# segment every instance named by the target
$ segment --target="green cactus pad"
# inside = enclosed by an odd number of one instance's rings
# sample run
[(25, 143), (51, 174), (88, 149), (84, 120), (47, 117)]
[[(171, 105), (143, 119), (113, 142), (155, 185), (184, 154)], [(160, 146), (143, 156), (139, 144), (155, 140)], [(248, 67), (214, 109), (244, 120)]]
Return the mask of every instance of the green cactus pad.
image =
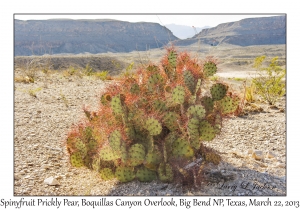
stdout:
[(183, 75), (185, 84), (188, 88), (192, 95), (193, 93), (194, 95), (195, 89), (196, 82), (195, 79), (193, 75), (190, 71), (187, 70), (183, 72)]
[(157, 177), (156, 172), (148, 169), (144, 167), (142, 167), (137, 170), (136, 177), (137, 177), (139, 181), (144, 182), (150, 182), (156, 179)]
[(153, 101), (153, 108), (157, 111), (163, 112), (167, 110), (167, 108), (166, 103), (161, 100), (157, 99)]
[(135, 144), (131, 146), (128, 153), (129, 155), (129, 159), (131, 167), (132, 166), (136, 166), (142, 164), (145, 158), (145, 149), (143, 145), (141, 144)]
[(157, 150), (152, 150), (154, 151), (151, 151), (146, 155), (145, 160), (145, 164), (144, 162), (145, 167), (146, 167), (151, 170), (156, 170), (158, 166), (163, 160), (162, 154)]
[(204, 76), (206, 77), (213, 76), (217, 71), (217, 67), (215, 63), (211, 62), (206, 62), (204, 65), (204, 70), (203, 68)]
[(206, 141), (210, 141), (214, 139), (216, 134), (216, 130), (214, 128), (209, 122), (205, 121), (202, 121), (201, 120), (199, 129), (200, 133), (200, 140)]
[(134, 169), (133, 167), (117, 167), (116, 170), (115, 175), (117, 179), (121, 182), (127, 182), (131, 181), (135, 178)]
[(82, 157), (80, 152), (76, 152), (72, 154), (70, 158), (70, 163), (71, 161), (72, 166), (77, 167), (82, 167), (84, 165)]
[(118, 114), (123, 114), (123, 110), (121, 101), (120, 96), (121, 95), (117, 95), (113, 97), (112, 96), (112, 100), (110, 104), (111, 104), (111, 107), (113, 111), (113, 113)]
[(188, 158), (188, 159), (194, 156), (194, 152), (190, 145), (188, 144), (190, 143), (182, 138), (180, 138), (173, 142), (172, 147), (172, 153), (174, 157), (181, 157)]
[(225, 85), (221, 83), (217, 83), (212, 86), (210, 90), (212, 98), (215, 101), (220, 100), (225, 97), (228, 87)]
[(139, 94), (140, 92), (140, 88), (138, 84), (133, 84), (130, 89), (130, 92), (133, 94)]
[(190, 139), (190, 144), (193, 148), (198, 149), (199, 149), (200, 145), (200, 131), (199, 133), (200, 121), (196, 118), (191, 118), (188, 123), (188, 128), (187, 128)]
[(218, 101), (218, 106), (220, 109), (223, 115), (224, 114), (228, 114), (232, 113), (236, 111), (239, 105), (239, 99), (237, 98), (232, 98), (228, 96), (225, 96), (222, 100)]
[(178, 125), (177, 121), (181, 118), (180, 117), (177, 113), (173, 112), (167, 112), (163, 119), (163, 122), (166, 127), (171, 131), (174, 131), (178, 129)]
[(96, 140), (92, 139), (87, 143), (87, 149), (90, 151), (96, 151), (98, 148), (98, 144)]
[(109, 144), (112, 149), (112, 150), (116, 151), (120, 150), (121, 140), (121, 135), (120, 131), (116, 130), (115, 130), (110, 134), (109, 139)]
[(109, 147), (108, 146), (103, 148), (102, 148), (99, 153), (100, 158), (105, 161), (109, 161), (118, 159), (119, 158), (121, 157)]
[(176, 86), (172, 92), (172, 97), (173, 103), (178, 104), (182, 104), (184, 103), (185, 93), (184, 87), (180, 86)]
[(157, 88), (158, 86), (159, 90), (162, 89), (163, 85), (163, 79), (161, 75), (159, 74), (154, 74), (150, 76), (148, 80), (148, 90), (151, 92), (155, 91)]
[(87, 149), (85, 144), (79, 139), (77, 139), (75, 146), (78, 151), (80, 154), (83, 159), (85, 157), (87, 153)]
[(163, 182), (172, 182), (173, 180), (174, 175), (172, 169), (173, 168), (169, 165), (171, 164), (165, 163), (164, 162), (160, 164), (158, 169), (158, 173), (159, 179)]
[(148, 118), (146, 122), (144, 128), (149, 131), (149, 134), (153, 136), (158, 135), (161, 133), (162, 129), (162, 127), (159, 121), (153, 118)]
[(203, 106), (199, 105), (193, 105), (189, 107), (187, 111), (188, 115), (191, 117), (196, 117), (200, 119), (203, 119), (205, 116), (206, 112)]
[(210, 113), (213, 109), (214, 107), (214, 103), (213, 99), (207, 96), (203, 96), (201, 100), (201, 103), (204, 107), (206, 111), (206, 113)]
[(177, 64), (177, 55), (175, 51), (170, 51), (168, 57), (168, 61), (170, 65), (171, 68), (175, 68)]
[(99, 171), (101, 172), (99, 172), (102, 179), (105, 180), (110, 180), (114, 178), (115, 177), (113, 172), (112, 169), (108, 168), (103, 168), (103, 169)]
[(195, 93), (196, 95), (199, 90), (201, 86), (202, 81), (201, 80), (200, 78), (199, 78), (196, 85), (195, 91), (194, 95)]

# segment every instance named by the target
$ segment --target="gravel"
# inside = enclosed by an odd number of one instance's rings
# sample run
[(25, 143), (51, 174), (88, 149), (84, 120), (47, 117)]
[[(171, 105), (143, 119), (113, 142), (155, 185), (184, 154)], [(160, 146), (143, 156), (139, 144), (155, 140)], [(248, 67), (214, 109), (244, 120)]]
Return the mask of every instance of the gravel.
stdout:
[(64, 141), (71, 126), (85, 117), (82, 108), (87, 105), (92, 110), (96, 110), (101, 96), (107, 83), (87, 77), (82, 78), (64, 77), (59, 74), (53, 74), (46, 76), (41, 74), (35, 82), (30, 84), (15, 83), (14, 132), (14, 195), (49, 195), (53, 196), (70, 195), (113, 195), (146, 196), (184, 195), (188, 196), (203, 195), (262, 195), (266, 196), (277, 195), (286, 195), (286, 122), (284, 110), (285, 104), (284, 97), (278, 104), (278, 109), (263, 104), (263, 112), (255, 113), (229, 119), (225, 119), (221, 134), (211, 142), (206, 142), (205, 145), (214, 149), (221, 155), (222, 159), (220, 165), (207, 164), (204, 169), (205, 173), (200, 186), (186, 186), (176, 183), (169, 184), (158, 181), (153, 181), (149, 183), (142, 183), (138, 181), (133, 181), (129, 183), (120, 183), (115, 180), (103, 181), (97, 173), (84, 168), (73, 168), (69, 162), (69, 157), (64, 145)]

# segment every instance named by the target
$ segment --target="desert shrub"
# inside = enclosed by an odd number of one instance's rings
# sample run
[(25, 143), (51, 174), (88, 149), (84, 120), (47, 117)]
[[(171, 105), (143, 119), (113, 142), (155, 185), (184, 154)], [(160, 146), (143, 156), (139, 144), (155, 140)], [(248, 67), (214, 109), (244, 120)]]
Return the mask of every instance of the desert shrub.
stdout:
[(108, 79), (109, 77), (109, 72), (107, 71), (101, 71), (99, 72), (95, 72), (94, 75), (95, 77), (100, 79), (103, 80), (103, 81)]
[(258, 94), (266, 101), (271, 105), (274, 105), (277, 100), (282, 96), (285, 94), (285, 81), (283, 81), (284, 77), (285, 79), (286, 71), (279, 66), (278, 65), (278, 57), (276, 57), (272, 58), (270, 63), (267, 67), (263, 67), (263, 63), (266, 57), (267, 56), (260, 56), (255, 59), (253, 67), (257, 69), (257, 74), (254, 79), (253, 77), (252, 83), (253, 82), (256, 88)]
[(251, 103), (255, 101), (256, 99), (256, 87), (254, 83), (253, 82), (249, 85), (251, 86), (245, 86), (245, 97), (246, 101)]
[(192, 167), (185, 167), (201, 156), (206, 161), (217, 165), (220, 161), (220, 156), (209, 150), (204, 149), (202, 142), (213, 140), (221, 131), (223, 118), (233, 114), (239, 109), (240, 98), (230, 91), (228, 86), (223, 83), (213, 82), (208, 79), (216, 73), (217, 67), (215, 63), (208, 59), (201, 62), (192, 58), (187, 52), (179, 53), (173, 48), (168, 48), (166, 54), (158, 65), (151, 63), (146, 67), (137, 69), (136, 74), (125, 75), (109, 85), (101, 98), (100, 109), (96, 112), (91, 112), (84, 108), (87, 120), (73, 127), (66, 140), (66, 146), (70, 156), (70, 164), (75, 167), (87, 167), (100, 173), (101, 178), (105, 180), (116, 178), (121, 182), (126, 182), (136, 179), (147, 182), (158, 179), (164, 182), (171, 182), (180, 176), (184, 179), (191, 179), (191, 171), (196, 171), (197, 163)]

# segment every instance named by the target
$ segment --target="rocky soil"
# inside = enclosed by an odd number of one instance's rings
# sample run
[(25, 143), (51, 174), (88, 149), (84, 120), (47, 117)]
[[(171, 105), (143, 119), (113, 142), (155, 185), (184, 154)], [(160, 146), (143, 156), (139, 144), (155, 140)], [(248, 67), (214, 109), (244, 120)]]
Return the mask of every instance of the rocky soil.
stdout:
[(97, 173), (83, 168), (74, 168), (70, 165), (67, 151), (65, 150), (64, 141), (71, 126), (85, 117), (81, 107), (88, 105), (93, 110), (97, 109), (99, 98), (107, 82), (86, 77), (82, 78), (64, 77), (58, 74), (45, 75), (41, 73), (35, 83), (26, 84), (22, 83), (15, 83), (14, 108), (14, 195), (46, 195), (51, 196), (74, 195), (139, 195), (143, 196), (188, 195), (263, 195), (267, 196), (276, 195), (286, 195), (286, 133), (285, 98), (279, 101), (275, 108), (262, 104), (263, 111), (255, 113), (251, 112), (246, 115), (225, 120), (223, 127), (222, 134), (205, 146), (213, 148), (221, 155), (222, 159), (220, 165), (207, 164), (204, 169), (204, 173), (201, 186), (183, 186), (179, 184), (168, 184), (155, 181), (148, 183), (141, 183), (137, 181), (123, 184), (115, 180), (103, 182)]

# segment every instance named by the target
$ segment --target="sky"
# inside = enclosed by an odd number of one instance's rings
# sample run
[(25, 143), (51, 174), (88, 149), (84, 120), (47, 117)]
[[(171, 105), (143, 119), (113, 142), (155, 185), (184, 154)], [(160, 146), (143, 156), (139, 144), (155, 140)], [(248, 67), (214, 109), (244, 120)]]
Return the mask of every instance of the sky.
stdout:
[(154, 22), (158, 23), (162, 25), (173, 24), (191, 26), (198, 27), (202, 27), (207, 26), (214, 27), (222, 23), (237, 21), (247, 18), (262, 17), (266, 17), (280, 15), (277, 13), (272, 14), (268, 13), (269, 14), (260, 14), (244, 15), (246, 14), (240, 15), (235, 15), (207, 14), (200, 14), (196, 15), (186, 14), (179, 14), (175, 15), (159, 14), (127, 15), (122, 15), (118, 14), (112, 15), (97, 15), (93, 14), (85, 15), (57, 15), (53, 14), (51, 15), (23, 15), (15, 14), (14, 18), (21, 20), (42, 20), (56, 18), (82, 19), (113, 19), (132, 22)]

